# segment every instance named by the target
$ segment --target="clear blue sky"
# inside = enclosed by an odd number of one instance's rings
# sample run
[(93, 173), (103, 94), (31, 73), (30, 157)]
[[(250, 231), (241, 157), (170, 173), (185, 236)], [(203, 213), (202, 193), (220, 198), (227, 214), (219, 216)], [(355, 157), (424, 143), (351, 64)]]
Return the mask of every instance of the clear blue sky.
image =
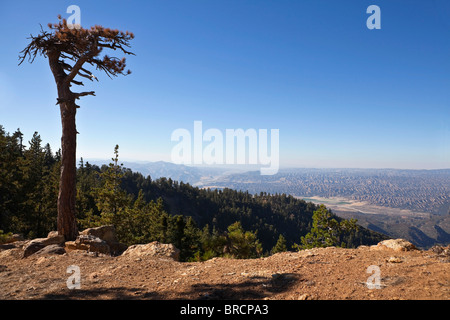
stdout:
[[(280, 129), (280, 165), (301, 167), (450, 168), (450, 0), (407, 1), (403, 0), (313, 0), (254, 0), (62, 1), (0, 1), (0, 23), (3, 38), (0, 53), (0, 123), (10, 133), (20, 128), (28, 141), (35, 130), (56, 150), (60, 145), (60, 116), (56, 101), (56, 89), (47, 61), (42, 57), (37, 57), (34, 63), (18, 65), (18, 53), (26, 46), (28, 35), (40, 32), (39, 23), (57, 22), (57, 14), (67, 17), (66, 8), (73, 3), (81, 8), (81, 25), (86, 28), (95, 24), (135, 32), (132, 50), (137, 54), (126, 58), (133, 73), (129, 76), (110, 79), (98, 73), (100, 82), (86, 85), (81, 91), (95, 90), (97, 96), (81, 98), (77, 116), (78, 138), (78, 157), (110, 159), (115, 144), (119, 144), (122, 160), (169, 160), (174, 142), (170, 141), (171, 132), (180, 127), (193, 131), (193, 121), (202, 120), (204, 128), (233, 129), (237, 128)], [(370, 30), (366, 28), (367, 8), (371, 3), (381, 7), (381, 30)]]

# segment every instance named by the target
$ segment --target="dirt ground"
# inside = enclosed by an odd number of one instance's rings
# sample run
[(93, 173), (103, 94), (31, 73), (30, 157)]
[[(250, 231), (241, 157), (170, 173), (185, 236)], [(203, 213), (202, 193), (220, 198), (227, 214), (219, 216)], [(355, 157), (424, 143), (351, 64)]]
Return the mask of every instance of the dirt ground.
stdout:
[[(168, 258), (154, 257), (139, 258), (123, 256), (114, 257), (78, 251), (74, 251), (61, 255), (34, 255), (21, 259), (21, 249), (0, 251), (0, 300), (57, 299), (149, 299), (168, 300), (177, 299), (200, 300), (220, 299), (253, 300), (402, 300), (450, 300), (450, 259), (431, 250), (423, 251), (418, 250), (399, 252), (389, 249), (377, 250), (373, 247), (361, 247), (357, 249), (346, 249), (333, 247), (281, 253), (266, 258), (239, 260), (235, 259), (215, 258), (205, 262), (177, 262)], [(68, 289), (68, 283), (75, 275), (67, 272), (69, 266), (79, 266), (80, 289)], [(369, 289), (368, 284), (379, 284), (378, 288)], [(73, 286), (74, 282), (69, 282), (69, 286)]]

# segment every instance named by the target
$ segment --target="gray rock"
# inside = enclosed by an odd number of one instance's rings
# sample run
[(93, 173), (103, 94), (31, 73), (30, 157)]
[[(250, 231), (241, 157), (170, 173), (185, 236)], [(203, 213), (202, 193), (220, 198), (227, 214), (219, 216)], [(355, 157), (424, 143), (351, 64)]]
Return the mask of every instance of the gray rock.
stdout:
[(378, 243), (377, 247), (393, 249), (395, 251), (408, 251), (415, 250), (416, 248), (413, 244), (403, 239), (388, 239), (390, 240), (385, 240)]
[(25, 244), (23, 248), (24, 252), (23, 253), (23, 258), (25, 258), (33, 254), (47, 246), (56, 244), (61, 246), (64, 242), (64, 236), (55, 234), (52, 234), (52, 236), (48, 238), (37, 238), (30, 241)]
[(13, 243), (8, 243), (4, 244), (0, 244), (0, 251), (12, 249), (18, 247)]
[(110, 249), (110, 255), (119, 255), (127, 249), (127, 245), (123, 244), (118, 241), (114, 225), (106, 225), (94, 228), (89, 228), (82, 231), (79, 235), (88, 235), (93, 236), (105, 241), (108, 245)]
[(65, 249), (61, 245), (55, 244), (51, 245), (46, 246), (35, 253), (35, 255), (47, 255), (56, 254), (60, 255), (66, 253)]
[(102, 226), (94, 228), (89, 228), (84, 230), (80, 232), (80, 235), (91, 235), (99, 238), (107, 242), (118, 242), (118, 240), (116, 234), (115, 227), (112, 225), (104, 225), (106, 226)]
[(110, 255), (111, 251), (109, 246), (106, 241), (103, 240), (98, 237), (91, 235), (80, 234), (75, 241), (66, 241), (65, 246), (68, 251), (73, 250), (84, 250), (90, 252), (95, 252)]
[(150, 257), (158, 257), (169, 258), (178, 261), (179, 259), (180, 250), (171, 244), (163, 244), (156, 241), (146, 244), (142, 244), (134, 245), (130, 246), (126, 251), (122, 253), (122, 256), (137, 259), (135, 258)]
[(47, 238), (53, 238), (59, 236), (58, 231), (50, 231), (47, 236)]

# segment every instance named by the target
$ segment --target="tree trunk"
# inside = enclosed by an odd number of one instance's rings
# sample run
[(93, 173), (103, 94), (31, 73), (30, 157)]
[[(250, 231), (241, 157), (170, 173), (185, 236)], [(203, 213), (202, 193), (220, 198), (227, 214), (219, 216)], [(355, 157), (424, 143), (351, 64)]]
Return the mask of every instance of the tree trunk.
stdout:
[(61, 52), (57, 50), (48, 50), (47, 53), (49, 60), (49, 64), (57, 85), (58, 101), (60, 108), (62, 128), (61, 149), (61, 170), (58, 199), (57, 204), (57, 230), (59, 235), (63, 235), (66, 241), (74, 241), (78, 235), (78, 231), (76, 219), (76, 141), (77, 135), (75, 118), (76, 112), (75, 96), (70, 90), (70, 84), (66, 80), (67, 75), (64, 70), (59, 60)]
[[(76, 106), (74, 101), (69, 101), (65, 100), (65, 102), (60, 103), (61, 120), (62, 124), (61, 152), (61, 171), (58, 200), (58, 207), (57, 226), (58, 234), (63, 235), (66, 241), (75, 240), (78, 234), (78, 230), (76, 220), (76, 210), (75, 206), (76, 198), (76, 141), (77, 135), (75, 119), (76, 111)], [(60, 95), (60, 99), (66, 99)]]

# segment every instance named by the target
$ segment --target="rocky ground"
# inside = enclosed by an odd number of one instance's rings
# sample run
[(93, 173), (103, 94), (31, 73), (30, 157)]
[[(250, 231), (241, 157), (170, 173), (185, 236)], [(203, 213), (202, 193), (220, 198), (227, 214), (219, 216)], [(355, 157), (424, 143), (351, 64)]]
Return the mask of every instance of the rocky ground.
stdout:
[[(83, 250), (70, 250), (57, 252), (50, 250), (35, 253), (23, 258), (25, 245), (5, 247), (0, 252), (0, 299), (6, 300), (53, 299), (178, 299), (199, 300), (221, 299), (294, 300), (384, 300), (399, 299), (414, 300), (419, 299), (450, 300), (450, 258), (449, 247), (440, 247), (425, 251), (415, 250), (404, 246), (399, 249), (393, 249), (382, 245), (349, 249), (331, 247), (276, 254), (265, 258), (244, 260), (216, 258), (203, 262), (177, 262), (170, 246), (153, 243), (146, 246), (138, 246), (118, 256), (114, 256)], [(78, 266), (80, 288), (70, 289), (77, 283), (72, 280), (76, 275), (67, 272), (69, 266)], [(379, 276), (378, 288), (369, 289), (368, 284), (377, 284), (376, 277)]]

